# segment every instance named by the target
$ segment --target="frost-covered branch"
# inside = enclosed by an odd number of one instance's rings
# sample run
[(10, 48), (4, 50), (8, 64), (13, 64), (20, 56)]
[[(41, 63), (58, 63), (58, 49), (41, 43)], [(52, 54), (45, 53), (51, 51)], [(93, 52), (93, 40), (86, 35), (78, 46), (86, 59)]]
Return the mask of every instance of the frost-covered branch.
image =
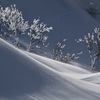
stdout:
[(63, 39), (62, 42), (59, 42), (55, 44), (55, 48), (53, 50), (53, 59), (58, 60), (59, 58), (60, 60), (63, 55), (63, 51), (62, 51), (65, 47), (66, 46), (65, 43), (66, 39)]
[(99, 28), (95, 28), (93, 33), (89, 33), (85, 36), (84, 37), (83, 39), (79, 39), (77, 42), (77, 43), (82, 42), (86, 44), (86, 46), (88, 49), (91, 61), (91, 69), (96, 69), (96, 64), (100, 59), (100, 29)]
[(30, 32), (29, 30), (28, 35), (30, 38), (30, 43), (28, 48), (28, 52), (29, 51), (33, 50), (37, 48), (41, 48), (43, 46), (47, 47), (48, 46), (48, 42), (47, 44), (46, 42), (48, 38), (47, 32), (49, 32), (54, 29), (51, 27), (47, 27), (47, 25), (42, 22), (41, 23), (39, 17), (38, 19), (34, 19), (32, 25), (30, 27)]
[(72, 53), (74, 54), (67, 53), (67, 55), (63, 56), (62, 61), (62, 62), (66, 63), (70, 63), (70, 62), (75, 60), (78, 59), (79, 59), (79, 55), (83, 54), (82, 53), (82, 52), (78, 53)]
[(18, 44), (20, 35), (23, 33), (25, 33), (25, 31), (29, 28), (28, 21), (24, 21), (24, 19), (21, 11), (19, 11), (16, 7), (16, 5), (12, 5), (9, 7), (4, 7), (6, 8), (1, 7), (0, 12), (0, 32), (2, 36), (2, 37), (13, 36), (11, 35), (15, 36), (16, 40), (16, 46)]
[[(16, 45), (20, 44), (19, 43), (19, 39), (21, 34), (25, 34), (25, 31), (29, 28), (28, 21), (24, 21), (24, 19), (21, 11), (19, 11), (16, 7), (16, 5), (11, 5), (11, 7), (6, 8), (6, 11), (10, 13), (6, 15), (9, 15), (7, 16), (8, 20), (9, 30), (12, 32), (10, 34), (15, 36), (16, 40)], [(9, 10), (10, 10), (10, 11), (9, 12)]]
[(83, 52), (77, 53), (72, 53), (74, 54), (67, 53), (66, 56), (63, 52), (63, 48), (64, 49), (66, 45), (65, 44), (66, 39), (63, 39), (62, 42), (59, 42), (55, 44), (55, 48), (53, 50), (53, 59), (56, 60), (66, 63), (68, 63), (75, 60), (79, 58), (79, 55), (83, 54), (81, 53)]

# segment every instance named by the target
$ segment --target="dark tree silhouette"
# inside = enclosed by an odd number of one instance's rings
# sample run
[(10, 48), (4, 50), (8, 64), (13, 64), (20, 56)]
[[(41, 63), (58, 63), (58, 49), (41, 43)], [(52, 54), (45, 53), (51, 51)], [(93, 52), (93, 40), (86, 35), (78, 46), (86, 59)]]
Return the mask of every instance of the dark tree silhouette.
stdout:
[(100, 14), (98, 8), (94, 6), (94, 3), (90, 3), (89, 7), (86, 9), (85, 10), (93, 17), (95, 17)]

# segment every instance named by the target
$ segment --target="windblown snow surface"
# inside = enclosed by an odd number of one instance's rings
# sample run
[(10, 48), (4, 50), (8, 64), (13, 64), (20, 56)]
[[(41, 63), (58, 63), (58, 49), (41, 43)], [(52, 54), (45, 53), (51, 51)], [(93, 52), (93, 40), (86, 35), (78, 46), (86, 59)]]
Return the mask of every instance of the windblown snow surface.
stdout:
[(67, 64), (66, 64), (43, 57), (21, 50), (20, 50), (8, 43), (1, 39), (0, 40), (0, 100), (100, 100), (100, 84), (99, 86), (100, 80), (100, 73), (92, 73), (86, 70), (79, 67)]
[[(0, 40), (0, 100), (100, 100), (100, 73), (93, 73), (87, 70), (85, 65), (85, 69), (82, 68), (78, 66), (69, 65), (43, 57), (15, 48), (15, 47), (1, 39)], [(95, 26), (96, 27), (100, 27), (100, 23), (89, 15), (87, 13), (83, 8), (84, 5), (89, 5), (85, 2), (88, 1), (90, 2), (94, 0), (1, 0), (0, 4), (1, 2), (4, 6), (12, 4), (16, 4), (18, 8), (23, 11), (25, 18), (31, 21), (32, 21), (33, 17), (35, 17), (40, 16), (43, 20), (45, 22), (49, 25), (53, 26), (54, 29), (52, 33), (50, 33), (49, 38), (50, 47), (52, 48), (53, 44), (54, 44), (58, 41), (64, 39), (62, 38), (67, 38), (67, 48), (65, 51), (69, 50), (70, 51), (74, 50), (78, 52), (79, 51), (83, 50), (85, 47), (76, 44), (74, 40), (82, 37), (93, 30)], [(87, 54), (86, 55), (83, 51), (83, 56), (82, 61), (85, 62), (89, 62)], [(99, 6), (99, 0), (95, 0)], [(81, 3), (84, 2), (83, 4)]]

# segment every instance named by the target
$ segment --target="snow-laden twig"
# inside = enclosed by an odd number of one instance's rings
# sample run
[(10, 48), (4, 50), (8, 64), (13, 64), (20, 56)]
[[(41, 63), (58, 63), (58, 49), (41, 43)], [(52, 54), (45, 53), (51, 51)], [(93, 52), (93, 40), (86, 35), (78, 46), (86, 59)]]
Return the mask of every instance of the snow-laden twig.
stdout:
[(28, 35), (30, 38), (30, 43), (28, 49), (28, 51), (31, 51), (33, 48), (33, 50), (37, 48), (41, 48), (43, 46), (47, 47), (48, 46), (48, 42), (47, 44), (46, 42), (48, 38), (48, 37), (47, 33), (51, 31), (52, 30), (54, 29), (51, 27), (47, 27), (47, 25), (42, 22), (40, 22), (40, 18), (37, 19), (34, 19), (32, 25), (30, 27), (30, 32), (29, 30)]

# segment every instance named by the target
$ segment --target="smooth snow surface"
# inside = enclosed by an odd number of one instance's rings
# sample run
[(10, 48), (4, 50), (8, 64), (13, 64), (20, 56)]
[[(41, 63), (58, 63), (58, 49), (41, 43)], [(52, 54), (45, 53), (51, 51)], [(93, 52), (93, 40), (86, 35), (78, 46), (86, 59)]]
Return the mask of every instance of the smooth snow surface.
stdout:
[(90, 72), (84, 69), (74, 66), (56, 61), (43, 57), (17, 49), (18, 48), (14, 47), (8, 43), (3, 40), (0, 39), (0, 100), (100, 100), (100, 85), (95, 83), (99, 83), (99, 81), (100, 73), (97, 73), (93, 74)]
[[(84, 66), (85, 70), (79, 65), (77, 66), (66, 64), (43, 57), (21, 50), (20, 50), (8, 43), (1, 39), (0, 40), (0, 100), (100, 100), (100, 73), (93, 73), (88, 70), (87, 66)], [(100, 1), (99, 0), (0, 0), (0, 4), (4, 6), (10, 6), (10, 5), (15, 3), (16, 4), (18, 9), (22, 11), (25, 18), (25, 20), (29, 20), (31, 23), (34, 18), (41, 17), (41, 20), (48, 24), (48, 26), (53, 26), (54, 30), (49, 34), (49, 38), (48, 42), (50, 43), (49, 49), (53, 49), (55, 43), (65, 38), (67, 39), (65, 53), (69, 52), (70, 53), (84, 51), (83, 54), (80, 59), (83, 63), (85, 63), (89, 62), (89, 57), (85, 50), (86, 50), (85, 46), (75, 43), (75, 39), (78, 39), (82, 37), (93, 30), (96, 27), (100, 27), (100, 22), (92, 17), (84, 10), (88, 5), (91, 1), (95, 1), (97, 3), (96, 4), (100, 5)], [(26, 37), (23, 40), (28, 41)]]

